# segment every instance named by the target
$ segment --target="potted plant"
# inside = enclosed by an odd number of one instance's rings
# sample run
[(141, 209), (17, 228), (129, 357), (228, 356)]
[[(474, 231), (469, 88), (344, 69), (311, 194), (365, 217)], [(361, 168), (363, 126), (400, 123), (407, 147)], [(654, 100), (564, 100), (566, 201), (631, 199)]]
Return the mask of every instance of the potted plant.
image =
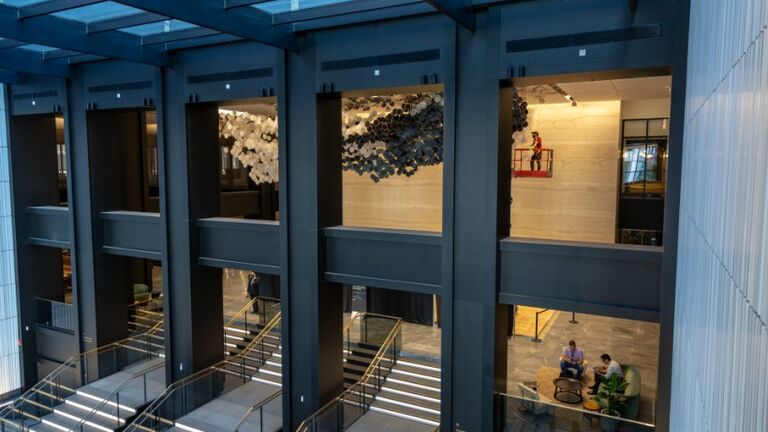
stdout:
[[(615, 374), (601, 384), (597, 397), (593, 398), (603, 407), (600, 412), (606, 416), (620, 417), (620, 411), (625, 405), (626, 399), (624, 393), (628, 385), (622, 378)], [(601, 417), (601, 425), (604, 432), (613, 432), (618, 431), (619, 421), (608, 417)]]

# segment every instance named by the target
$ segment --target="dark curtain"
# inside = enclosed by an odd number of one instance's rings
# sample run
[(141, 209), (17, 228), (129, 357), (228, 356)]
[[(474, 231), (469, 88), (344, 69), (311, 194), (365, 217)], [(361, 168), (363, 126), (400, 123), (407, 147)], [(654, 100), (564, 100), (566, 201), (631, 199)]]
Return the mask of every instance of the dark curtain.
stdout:
[(277, 299), (280, 299), (280, 286), (279, 277), (275, 275), (263, 274), (262, 272), (259, 276), (258, 292), (259, 296)]
[(353, 303), (352, 298), (353, 300), (353, 290), (352, 285), (347, 284), (343, 284), (343, 312), (347, 313), (352, 312)]
[(379, 288), (372, 288), (368, 287), (366, 297), (367, 311), (392, 316), (399, 317), (406, 321), (420, 324), (429, 325), (433, 325), (433, 296), (428, 294), (419, 294)]

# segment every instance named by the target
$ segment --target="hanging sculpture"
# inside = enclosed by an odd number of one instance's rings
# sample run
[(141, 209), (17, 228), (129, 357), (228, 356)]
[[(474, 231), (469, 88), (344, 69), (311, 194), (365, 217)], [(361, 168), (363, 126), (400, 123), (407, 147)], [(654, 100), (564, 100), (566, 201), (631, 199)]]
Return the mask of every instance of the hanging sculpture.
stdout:
[(342, 110), (342, 169), (355, 172), (359, 175), (369, 174), (374, 183), (393, 175), (403, 175), (410, 177), (422, 166), (439, 165), (443, 159), (443, 121), (444, 99), (441, 93), (425, 93), (388, 96), (364, 97), (345, 99)]
[[(528, 116), (529, 112), (528, 108), (528, 104), (523, 97), (519, 95), (517, 89), (513, 89), (512, 102), (512, 117), (511, 121), (513, 134), (523, 131), (528, 125)], [(516, 139), (512, 136), (512, 143), (513, 145)]]
[(228, 111), (220, 110), (219, 115), (219, 136), (225, 138), (233, 137), (234, 141), (230, 153), (238, 159), (243, 166), (250, 167), (249, 176), (255, 184), (270, 183), (275, 183), (279, 180), (278, 169), (278, 157), (277, 122), (275, 118), (265, 115), (234, 111)]
[[(342, 169), (362, 175), (367, 174), (375, 182), (394, 175), (413, 176), (420, 167), (437, 165), (443, 162), (443, 124), (444, 98), (439, 92), (386, 96), (362, 97), (345, 99), (342, 109)], [(277, 121), (273, 117), (245, 112), (221, 110), (219, 114), (219, 135), (224, 138), (233, 137), (234, 144), (229, 152), (245, 166), (250, 168), (249, 176), (256, 184), (278, 182), (278, 170)]]

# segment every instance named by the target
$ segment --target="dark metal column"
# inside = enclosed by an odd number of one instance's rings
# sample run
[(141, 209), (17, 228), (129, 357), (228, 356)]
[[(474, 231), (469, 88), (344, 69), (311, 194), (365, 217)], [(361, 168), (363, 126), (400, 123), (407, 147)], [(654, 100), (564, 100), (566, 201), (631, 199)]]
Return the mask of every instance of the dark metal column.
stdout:
[(656, 410), (656, 427), (659, 432), (669, 431), (669, 424), (671, 397), (673, 341), (675, 317), (676, 270), (677, 260), (679, 212), (682, 169), (686, 96), (688, 39), (690, 0), (674, 1), (675, 39), (673, 62), (673, 81), (671, 98), (670, 127), (664, 222), (664, 240), (661, 282), (659, 359)]
[(308, 45), (298, 54), (290, 53), (286, 55), (286, 79), (280, 90), (282, 98), (278, 102), (281, 125), (281, 177), (281, 232), (288, 232), (280, 237), (284, 260), (281, 280), (283, 295), (284, 367), (283, 408), (285, 430), (293, 430), (306, 418), (328, 401), (343, 392), (342, 335), (342, 290), (340, 284), (321, 282), (323, 239), (322, 228), (341, 224), (341, 102), (338, 94), (316, 96), (314, 49)]
[(457, 28), (456, 74), (455, 91), (446, 93), (448, 102), (455, 105), (455, 153), (453, 159), (453, 209), (444, 209), (453, 212), (453, 249), (452, 270), (453, 299), (452, 306), (452, 330), (445, 337), (450, 339), (449, 362), (443, 370), (444, 390), (453, 390), (443, 403), (443, 430), (472, 431), (491, 431), (494, 426), (494, 391), (506, 390), (507, 348), (507, 306), (496, 304), (498, 285), (498, 240), (509, 233), (510, 132), (499, 118), (507, 111), (506, 98), (500, 95), (498, 78), (498, 21), (485, 12), (477, 14), (478, 28), (474, 34), (462, 28)]
[(61, 250), (47, 247), (35, 246), (26, 241), (29, 237), (31, 220), (27, 212), (28, 206), (57, 205), (59, 200), (56, 153), (56, 134), (54, 114), (11, 116), (9, 125), (14, 214), (17, 244), (18, 294), (21, 333), (23, 342), (21, 349), (23, 377), (22, 383), (25, 388), (35, 384), (38, 379), (36, 327), (37, 317), (36, 297), (44, 297), (60, 301), (65, 300), (54, 296), (63, 294), (62, 263)]
[(221, 269), (203, 266), (197, 263), (199, 247), (196, 219), (217, 216), (219, 203), (218, 142), (218, 113), (216, 104), (186, 104), (185, 85), (186, 79), (182, 66), (165, 70), (163, 113), (164, 129), (162, 157), (161, 162), (164, 167), (163, 207), (166, 223), (166, 250), (164, 275), (168, 279), (164, 281), (166, 337), (166, 375), (169, 383), (189, 375), (223, 359), (223, 315)]

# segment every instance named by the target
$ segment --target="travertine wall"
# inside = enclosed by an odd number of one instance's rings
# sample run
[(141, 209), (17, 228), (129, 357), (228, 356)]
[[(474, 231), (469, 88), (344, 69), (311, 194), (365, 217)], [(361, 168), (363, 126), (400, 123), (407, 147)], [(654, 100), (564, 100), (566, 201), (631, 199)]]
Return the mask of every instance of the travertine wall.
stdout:
[[(536, 130), (541, 134), (544, 147), (554, 149), (553, 178), (516, 178), (512, 179), (511, 236), (521, 237), (613, 243), (615, 239), (618, 171), (618, 149), (620, 138), (621, 101), (584, 102), (573, 108), (569, 103), (557, 104), (530, 105), (529, 127), (525, 132), (525, 141), (516, 143), (516, 148), (527, 148), (530, 143), (530, 131)], [(524, 169), (528, 169), (529, 152), (525, 152)]]
[(761, 0), (700, 0), (691, 4), (679, 237), (672, 378), (671, 431), (768, 431), (768, 278), (768, 61), (768, 2)]
[(343, 172), (343, 225), (370, 227), (404, 229), (441, 232), (442, 228), (442, 163), (441, 165), (420, 167), (416, 174), (411, 177), (395, 176), (383, 179), (379, 183), (375, 183), (366, 175), (360, 176), (352, 171)]

